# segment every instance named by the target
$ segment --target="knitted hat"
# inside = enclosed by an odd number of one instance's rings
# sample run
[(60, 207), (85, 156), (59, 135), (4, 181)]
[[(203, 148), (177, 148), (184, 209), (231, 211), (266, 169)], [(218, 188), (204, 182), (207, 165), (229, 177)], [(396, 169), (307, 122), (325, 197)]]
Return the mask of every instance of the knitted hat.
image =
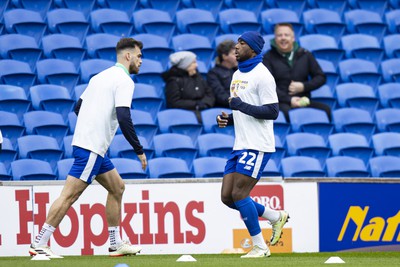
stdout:
[(252, 50), (254, 50), (256, 54), (260, 54), (263, 48), (265, 42), (263, 38), (258, 32), (254, 31), (250, 31), (243, 33), (239, 38), (246, 42)]
[(189, 65), (193, 63), (196, 58), (196, 54), (192, 53), (194, 52), (186, 51), (182, 51), (178, 52), (171, 54), (169, 58), (170, 60), (171, 65), (176, 66), (181, 69), (182, 69), (186, 70), (189, 66)]

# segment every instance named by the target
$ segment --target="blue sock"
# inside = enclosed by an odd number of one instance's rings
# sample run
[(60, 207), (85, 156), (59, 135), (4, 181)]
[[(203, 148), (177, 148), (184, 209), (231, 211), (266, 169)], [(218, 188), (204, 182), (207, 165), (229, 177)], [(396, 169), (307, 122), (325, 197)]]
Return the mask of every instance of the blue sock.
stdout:
[(258, 220), (258, 215), (257, 210), (252, 199), (248, 196), (247, 198), (237, 201), (234, 203), (237, 208), (238, 209), (251, 236), (255, 236), (261, 232), (261, 229)]
[(261, 217), (262, 217), (263, 214), (265, 210), (265, 206), (264, 206), (253, 200), (253, 202), (257, 210), (258, 216)]

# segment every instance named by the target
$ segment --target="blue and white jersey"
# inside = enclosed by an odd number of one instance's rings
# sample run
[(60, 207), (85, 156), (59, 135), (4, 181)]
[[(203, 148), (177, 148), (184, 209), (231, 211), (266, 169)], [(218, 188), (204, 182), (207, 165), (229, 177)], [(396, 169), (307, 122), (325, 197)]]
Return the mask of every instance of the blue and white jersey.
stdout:
[[(232, 97), (234, 97), (234, 91), (242, 101), (252, 105), (259, 106), (274, 103), (278, 103), (275, 80), (267, 68), (261, 63), (260, 63), (249, 72), (245, 73), (238, 70), (235, 72), (232, 78), (230, 91)], [(235, 134), (235, 141), (233, 150), (253, 149), (258, 151), (269, 152), (275, 152), (275, 143), (273, 127), (273, 120), (269, 120), (257, 119), (251, 116), (245, 114), (237, 110), (233, 110), (233, 114)]]
[(88, 86), (81, 96), (82, 102), (78, 117), (74, 135), (72, 145), (84, 148), (102, 156), (106, 153), (118, 127), (118, 122), (116, 114), (116, 107), (131, 107), (131, 103), (134, 90), (134, 83), (130, 76), (125, 71), (122, 67), (117, 66), (113, 66), (92, 77), (89, 82)]

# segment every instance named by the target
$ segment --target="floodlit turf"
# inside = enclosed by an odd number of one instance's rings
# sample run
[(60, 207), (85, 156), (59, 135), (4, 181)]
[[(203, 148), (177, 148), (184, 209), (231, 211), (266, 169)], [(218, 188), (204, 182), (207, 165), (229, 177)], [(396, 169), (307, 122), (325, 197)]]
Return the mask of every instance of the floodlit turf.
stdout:
[[(198, 267), (209, 266), (214, 266), (218, 267), (223, 266), (241, 266), (246, 267), (269, 266), (277, 267), (282, 266), (361, 266), (400, 266), (400, 252), (360, 252), (334, 253), (307, 253), (273, 254), (270, 258), (254, 259), (240, 259), (240, 255), (236, 254), (213, 254), (191, 255), (198, 261), (194, 262), (175, 262), (182, 255), (142, 255), (127, 257), (111, 258), (107, 256), (68, 256), (63, 259), (53, 259), (49, 261), (32, 261), (30, 257), (0, 257), (0, 266), (8, 267), (43, 266), (78, 267), (82, 266), (95, 267), (112, 267), (119, 263), (126, 263), (131, 267), (154, 266), (160, 267), (181, 266), (194, 266)], [(338, 256), (345, 261), (345, 264), (323, 264), (330, 256)]]

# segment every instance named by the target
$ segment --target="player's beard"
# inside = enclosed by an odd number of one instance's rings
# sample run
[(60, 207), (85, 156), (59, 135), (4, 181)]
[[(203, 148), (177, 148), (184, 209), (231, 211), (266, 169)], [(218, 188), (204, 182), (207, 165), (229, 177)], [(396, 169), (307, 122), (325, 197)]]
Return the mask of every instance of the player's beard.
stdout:
[(132, 74), (138, 74), (139, 72), (139, 67), (137, 66), (133, 63), (129, 65), (129, 73)]

